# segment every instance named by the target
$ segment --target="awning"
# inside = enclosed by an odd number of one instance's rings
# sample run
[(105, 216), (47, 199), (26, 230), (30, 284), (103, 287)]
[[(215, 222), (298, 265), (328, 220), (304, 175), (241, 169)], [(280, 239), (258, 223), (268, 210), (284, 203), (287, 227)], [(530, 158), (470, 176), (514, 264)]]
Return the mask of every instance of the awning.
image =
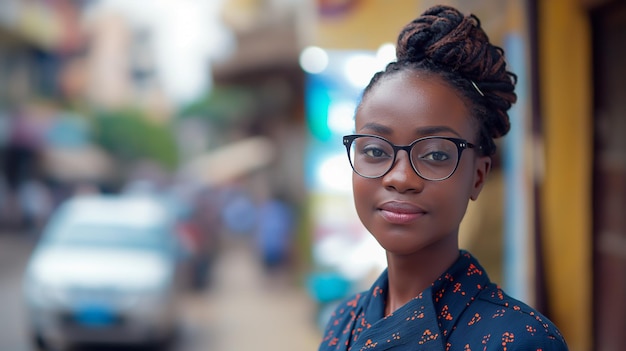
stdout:
[(192, 179), (206, 185), (214, 185), (221, 184), (246, 175), (254, 171), (270, 165), (275, 157), (275, 145), (271, 140), (265, 137), (253, 137), (241, 141), (230, 144), (205, 154), (203, 154), (193, 159), (182, 168), (179, 175), (184, 179)]
[(49, 147), (44, 149), (42, 157), (44, 171), (53, 178), (62, 181), (68, 181), (72, 182), (79, 181), (100, 181), (108, 179), (113, 175), (114, 163), (110, 156), (96, 146), (88, 145), (88, 146), (72, 148), (61, 148)]

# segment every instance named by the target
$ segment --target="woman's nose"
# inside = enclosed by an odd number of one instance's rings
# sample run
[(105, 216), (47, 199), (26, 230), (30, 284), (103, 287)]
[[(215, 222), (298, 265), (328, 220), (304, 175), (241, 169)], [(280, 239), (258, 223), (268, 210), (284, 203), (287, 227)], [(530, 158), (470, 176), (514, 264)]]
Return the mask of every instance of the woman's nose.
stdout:
[(423, 188), (425, 180), (416, 173), (411, 164), (409, 155), (406, 151), (402, 150), (397, 153), (396, 159), (392, 167), (382, 178), (383, 184), (386, 188), (391, 188), (402, 193), (412, 191), (421, 191)]

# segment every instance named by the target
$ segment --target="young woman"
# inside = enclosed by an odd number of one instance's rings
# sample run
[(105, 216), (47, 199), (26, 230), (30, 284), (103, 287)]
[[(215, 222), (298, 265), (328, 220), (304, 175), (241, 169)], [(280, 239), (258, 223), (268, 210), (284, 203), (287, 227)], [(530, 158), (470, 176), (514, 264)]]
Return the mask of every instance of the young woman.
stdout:
[(485, 271), (471, 254), (458, 248), (458, 231), (469, 201), (478, 198), (491, 166), (491, 156), (495, 151), (494, 139), (508, 133), (509, 124), (507, 111), (517, 98), (514, 92), (516, 76), (507, 71), (503, 51), (490, 43), (476, 16), (465, 16), (455, 9), (447, 6), (435, 6), (401, 30), (397, 45), (397, 61), (375, 75), (364, 92), (355, 117), (356, 133), (343, 138), (353, 170), (353, 189), (356, 208), (360, 220), (386, 251), (388, 267), (368, 291), (358, 294), (339, 305), (328, 324), (319, 350), (568, 350), (565, 341), (553, 323), (531, 307), (507, 295), (490, 281)]

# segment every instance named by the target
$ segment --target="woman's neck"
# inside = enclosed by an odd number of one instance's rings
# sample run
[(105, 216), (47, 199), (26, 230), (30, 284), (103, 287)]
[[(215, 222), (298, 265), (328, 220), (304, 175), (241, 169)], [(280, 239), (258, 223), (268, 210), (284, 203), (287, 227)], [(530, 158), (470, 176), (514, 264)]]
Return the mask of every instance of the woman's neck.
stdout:
[(444, 250), (430, 249), (408, 256), (400, 256), (387, 252), (389, 286), (385, 311), (385, 315), (389, 315), (425, 290), (455, 262), (459, 256), (459, 250), (457, 245), (454, 249), (450, 247)]

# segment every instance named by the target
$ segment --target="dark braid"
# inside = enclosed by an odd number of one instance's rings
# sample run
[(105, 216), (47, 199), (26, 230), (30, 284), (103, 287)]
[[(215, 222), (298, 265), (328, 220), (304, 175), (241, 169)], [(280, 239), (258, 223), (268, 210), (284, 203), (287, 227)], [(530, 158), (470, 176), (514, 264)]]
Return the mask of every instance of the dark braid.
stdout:
[[(383, 77), (404, 70), (417, 70), (429, 72), (438, 75), (461, 92), (472, 103), (472, 112), (479, 122), (480, 128), (480, 144), (485, 155), (492, 155), (495, 151), (494, 139), (505, 135), (510, 129), (509, 117), (507, 112), (517, 98), (514, 90), (517, 79), (516, 75), (507, 70), (503, 49), (491, 44), (487, 35), (481, 27), (479, 19), (473, 15), (465, 16), (456, 9), (448, 6), (436, 6), (429, 9), (402, 29), (397, 40), (397, 61), (389, 64), (384, 71), (376, 73), (365, 90), (364, 95)], [(480, 92), (472, 84), (476, 84)]]

